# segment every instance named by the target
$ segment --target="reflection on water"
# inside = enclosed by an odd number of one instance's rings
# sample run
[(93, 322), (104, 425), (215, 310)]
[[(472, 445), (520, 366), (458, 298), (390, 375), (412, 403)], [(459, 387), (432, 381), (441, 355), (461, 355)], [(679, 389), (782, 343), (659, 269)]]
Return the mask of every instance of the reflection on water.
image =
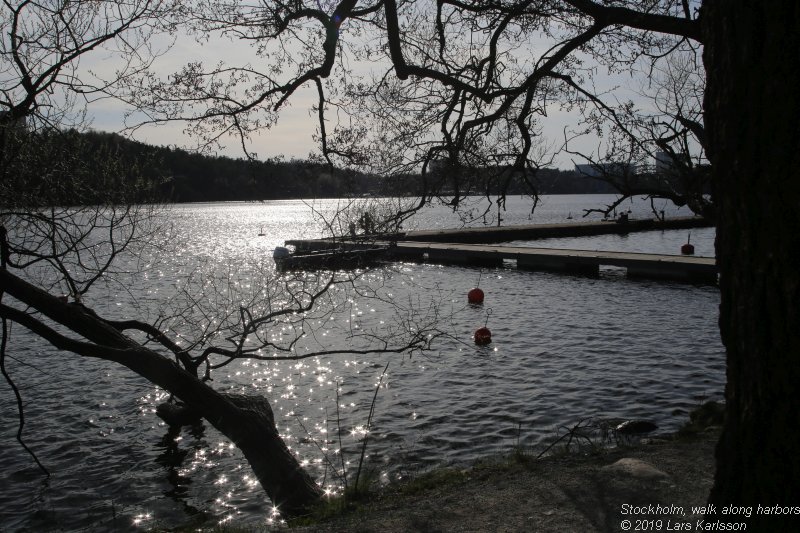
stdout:
[[(341, 488), (343, 466), (352, 480), (365, 434), (372, 397), (387, 360), (391, 363), (379, 389), (367, 447), (368, 465), (382, 481), (401, 478), (423, 469), (452, 462), (469, 463), (487, 454), (508, 452), (514, 445), (537, 446), (553, 437), (556, 427), (590, 417), (651, 419), (664, 431), (675, 430), (691, 408), (707, 398), (720, 398), (724, 383), (724, 357), (716, 325), (719, 296), (715, 287), (627, 279), (611, 268), (596, 279), (537, 272), (407, 264), (365, 278), (368, 285), (378, 286), (397, 303), (422, 305), (435, 298), (454, 337), (440, 341), (435, 352), (409, 356), (336, 356), (295, 361), (240, 361), (214, 373), (214, 387), (225, 391), (263, 394), (271, 400), (280, 433), (325, 488), (333, 493)], [(14, 440), (17, 418), (9, 389), (0, 386), (0, 465), (0, 529), (136, 529), (198, 524), (207, 519), (245, 525), (269, 525), (275, 518), (272, 506), (236, 448), (207, 424), (170, 431), (155, 415), (155, 406), (168, 396), (129, 371), (109, 363), (61, 354), (17, 328), (11, 338), (9, 366), (27, 401), (25, 437), (54, 475), (45, 482)], [(236, 294), (263, 289), (259, 269), (271, 269), (271, 250), (288, 238), (320, 236), (321, 232), (303, 201), (256, 204), (207, 204), (174, 206), (170, 213), (178, 236), (174, 253), (159, 258), (147, 272), (122, 287), (111, 284), (101, 288), (90, 303), (103, 315), (157, 318), (164, 299), (175, 294), (181, 282), (201, 270), (213, 279), (236, 282)], [(675, 253), (686, 238), (685, 232), (652, 232), (632, 235), (537, 241), (536, 246)], [(385, 327), (390, 315), (378, 302), (354, 299), (345, 312), (320, 325), (313, 341), (324, 347), (344, 338), (343, 328)], [(547, 197), (531, 222), (563, 222), (599, 202), (594, 196)], [(430, 209), (406, 224), (408, 228), (457, 225), (448, 211)], [(699, 255), (713, 255), (713, 230), (693, 230), (692, 239)], [(529, 223), (527, 205), (511, 199), (504, 223)], [(482, 348), (471, 343), (472, 332), (488, 320), (494, 342)], [(487, 297), (483, 307), (466, 306), (466, 292), (479, 282)], [(649, 204), (632, 204), (633, 216), (646, 216)], [(321, 210), (335, 205), (334, 201), (317, 202)]]

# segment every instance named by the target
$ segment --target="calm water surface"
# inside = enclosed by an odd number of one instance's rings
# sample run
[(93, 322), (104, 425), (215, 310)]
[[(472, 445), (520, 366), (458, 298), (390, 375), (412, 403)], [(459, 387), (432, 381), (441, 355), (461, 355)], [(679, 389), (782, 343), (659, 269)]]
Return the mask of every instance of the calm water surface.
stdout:
[[(448, 319), (451, 336), (426, 355), (356, 357), (349, 355), (289, 362), (239, 362), (213, 374), (216, 388), (266, 395), (272, 403), (280, 430), (293, 449), (324, 485), (334, 491), (342, 484), (328, 463), (340, 464), (339, 437), (344, 460), (352, 477), (376, 384), (389, 361), (377, 400), (368, 449), (370, 475), (384, 481), (401, 478), (427, 468), (450, 463), (467, 464), (488, 454), (509, 452), (516, 444), (539, 449), (552, 439), (560, 425), (572, 425), (585, 418), (647, 418), (666, 431), (677, 429), (689, 410), (706, 399), (721, 399), (724, 383), (724, 354), (717, 328), (718, 291), (715, 287), (626, 279), (620, 270), (604, 269), (599, 279), (504, 269), (482, 269), (405, 264), (367, 275), (366, 283), (392, 294), (396, 301), (425, 308), (433, 299)], [(8, 366), (24, 395), (26, 414), (25, 439), (53, 474), (46, 481), (15, 442), (17, 415), (9, 388), (0, 386), (0, 530), (121, 530), (180, 526), (202, 519), (245, 525), (272, 524), (272, 506), (233, 444), (207, 425), (172, 434), (153, 412), (165, 394), (121, 367), (57, 352), (17, 327), (11, 337)], [(267, 280), (259, 273), (272, 268), (271, 251), (285, 239), (322, 236), (322, 229), (304, 201), (175, 205), (168, 213), (175, 225), (175, 250), (152, 263), (143, 276), (100, 289), (89, 303), (103, 316), (156, 318), (184, 281), (203, 272), (210, 279), (234, 283), (241, 289), (259, 290)], [(650, 232), (631, 235), (537, 241), (535, 245), (578, 249), (676, 253), (688, 232)], [(596, 207), (612, 198), (593, 196), (547, 196), (531, 218), (526, 202), (512, 198), (502, 224), (579, 221), (584, 208)], [(356, 299), (340, 322), (368, 328), (392, 317), (376, 302)], [(431, 208), (405, 224), (406, 228), (453, 227), (463, 222), (443, 208)], [(698, 255), (713, 256), (713, 229), (691, 232)], [(471, 332), (486, 323), (493, 331), (493, 343), (484, 348), (471, 345)], [(343, 340), (341, 330), (322, 322), (316, 339), (321, 346)], [(478, 283), (487, 295), (484, 307), (465, 306), (466, 292)], [(649, 203), (625, 204), (634, 216), (648, 216)], [(331, 213), (338, 203), (326, 200), (313, 206), (323, 213)], [(470, 225), (484, 225), (484, 218), (476, 207)], [(496, 225), (496, 212), (490, 212), (486, 225)], [(664, 205), (668, 214), (686, 214)]]

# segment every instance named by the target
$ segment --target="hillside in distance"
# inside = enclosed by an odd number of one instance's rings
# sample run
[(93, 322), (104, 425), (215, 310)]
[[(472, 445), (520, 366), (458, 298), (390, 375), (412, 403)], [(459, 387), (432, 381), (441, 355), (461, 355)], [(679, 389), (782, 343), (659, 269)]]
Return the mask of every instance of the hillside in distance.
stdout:
[[(141, 198), (167, 202), (252, 201), (279, 199), (322, 198), (357, 196), (414, 196), (419, 194), (421, 180), (419, 175), (383, 177), (348, 169), (332, 168), (324, 163), (306, 160), (274, 160), (260, 161), (202, 154), (177, 148), (155, 146), (132, 140), (115, 133), (92, 131), (81, 133), (72, 130), (50, 135), (47, 142), (63, 145), (75, 160), (87, 162), (80, 175), (87, 188), (109, 187), (109, 183), (130, 184), (134, 182), (143, 191)], [(531, 179), (540, 194), (586, 194), (616, 192), (608, 183), (569, 171), (553, 169), (540, 169)], [(99, 174), (109, 167), (95, 164), (99, 160), (117, 160), (118, 176), (111, 178)], [(526, 185), (514, 181), (506, 192), (510, 194), (526, 194), (530, 192)], [(475, 186), (475, 194), (485, 194), (486, 186), (480, 183)], [(80, 199), (64, 198), (69, 203)]]

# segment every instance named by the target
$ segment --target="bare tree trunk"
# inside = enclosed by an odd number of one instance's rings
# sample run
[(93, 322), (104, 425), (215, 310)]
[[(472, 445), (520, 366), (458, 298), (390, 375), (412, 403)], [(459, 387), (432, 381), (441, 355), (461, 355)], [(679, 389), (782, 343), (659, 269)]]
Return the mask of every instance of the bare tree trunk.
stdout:
[(278, 433), (271, 408), (267, 399), (263, 397), (221, 394), (160, 355), (137, 346), (130, 356), (121, 358), (119, 362), (157, 385), (174, 394), (226, 436), (240, 449), (271, 500), (283, 515), (290, 516), (301, 514), (320, 499), (321, 491), (288, 449)]
[(243, 453), (266, 492), (281, 513), (288, 516), (297, 515), (319, 500), (322, 492), (287, 448), (277, 431), (271, 409), (266, 398), (221, 394), (169, 359), (154, 351), (141, 346), (112, 327), (80, 304), (67, 304), (0, 267), (0, 290), (42, 313), (52, 320), (68, 328), (90, 342), (67, 337), (49, 327), (37, 317), (0, 303), (0, 315), (22, 325), (47, 340), (57, 348), (90, 357), (95, 357), (119, 363), (176, 396), (231, 440)]
[(800, 84), (800, 33), (797, 25), (800, 18), (800, 4), (795, 0), (756, 2), (749, 0), (705, 0), (701, 17), (705, 36), (704, 60), (707, 72), (706, 122), (718, 204), (717, 254), (721, 276), (720, 330), (727, 353), (727, 419), (717, 451), (717, 472), (710, 503), (754, 506), (754, 515), (746, 522), (755, 531), (795, 530), (800, 522), (798, 515), (756, 514), (757, 506), (797, 506), (800, 489), (800, 404), (798, 387), (800, 383), (800, 269), (796, 258), (800, 247), (800, 104), (797, 94)]

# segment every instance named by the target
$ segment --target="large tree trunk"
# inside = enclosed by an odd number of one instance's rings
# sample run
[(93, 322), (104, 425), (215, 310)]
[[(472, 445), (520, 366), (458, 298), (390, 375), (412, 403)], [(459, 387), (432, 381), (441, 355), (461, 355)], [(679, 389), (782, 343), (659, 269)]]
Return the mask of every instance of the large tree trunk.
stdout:
[(800, 523), (800, 515), (757, 515), (757, 506), (800, 506), (800, 353), (798, 339), (800, 332), (800, 205), (800, 40), (800, 3), (796, 0), (705, 0), (703, 8), (704, 60), (707, 73), (706, 122), (718, 204), (717, 255), (720, 268), (720, 330), (727, 353), (727, 419), (717, 451), (717, 472), (711, 498), (712, 504), (754, 505), (754, 516), (747, 520), (750, 531), (796, 530)]
[(151, 382), (172, 393), (226, 436), (241, 450), (267, 494), (283, 515), (290, 516), (300, 514), (320, 499), (321, 491), (287, 448), (276, 428), (271, 408), (266, 398), (221, 394), (161, 354), (141, 346), (112, 327), (80, 304), (67, 304), (0, 267), (0, 290), (47, 316), (90, 342), (67, 337), (50, 328), (33, 314), (0, 304), (0, 315), (22, 325), (48, 341), (59, 349), (115, 362), (125, 366)]

